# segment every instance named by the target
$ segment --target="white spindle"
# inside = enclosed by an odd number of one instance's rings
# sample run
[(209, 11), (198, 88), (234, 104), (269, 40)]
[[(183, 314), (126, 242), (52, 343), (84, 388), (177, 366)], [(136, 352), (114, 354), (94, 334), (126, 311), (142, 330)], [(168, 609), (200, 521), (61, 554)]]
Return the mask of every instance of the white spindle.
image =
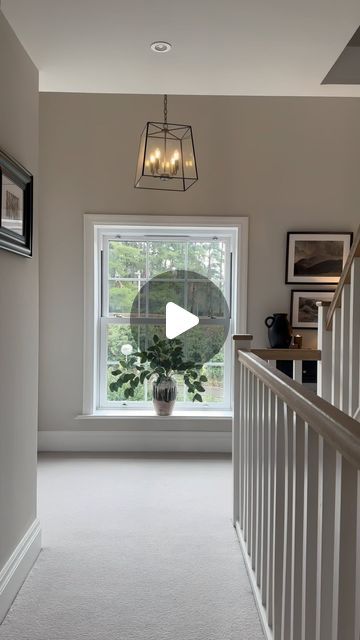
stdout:
[(303, 635), (303, 640), (315, 640), (317, 611), (317, 574), (319, 569), (318, 556), (319, 515), (319, 500), (318, 496), (319, 478), (320, 467), (319, 466), (319, 435), (309, 426), (307, 428), (306, 467), (305, 471), (306, 477), (306, 542), (303, 549), (304, 553), (304, 594), (305, 600), (304, 604)]
[(318, 316), (318, 348), (321, 352), (321, 359), (318, 363), (318, 369), (317, 392), (319, 396), (331, 402), (331, 383), (332, 361), (332, 333), (326, 329), (326, 316), (329, 306), (319, 303)]
[(350, 315), (350, 285), (346, 284), (343, 289), (341, 299), (341, 317), (340, 321), (341, 327), (340, 350), (340, 379), (339, 394), (340, 392), (339, 403), (340, 409), (346, 413), (349, 413), (349, 362), (350, 355), (349, 351)]
[(249, 418), (248, 414), (249, 408), (249, 398), (250, 390), (249, 392), (250, 371), (245, 367), (244, 377), (245, 381), (244, 396), (245, 409), (244, 410), (244, 422), (243, 426), (244, 434), (244, 469), (243, 476), (244, 480), (243, 499), (243, 523), (242, 527), (243, 535), (245, 543), (247, 543), (247, 515), (248, 493), (248, 458), (249, 454), (248, 449), (248, 426)]
[(286, 508), (287, 486), (286, 464), (287, 456), (287, 433), (285, 423), (285, 407), (282, 401), (277, 396), (276, 401), (276, 414), (275, 418), (276, 426), (276, 451), (275, 472), (274, 495), (274, 535), (273, 542), (274, 546), (273, 553), (273, 582), (274, 620), (273, 624), (274, 640), (283, 640), (283, 627), (285, 601), (284, 586), (284, 564), (286, 553), (287, 531), (286, 533), (287, 519)]
[(293, 526), (294, 538), (294, 551), (292, 585), (292, 618), (291, 633), (289, 637), (293, 640), (301, 640), (302, 636), (302, 623), (303, 613), (302, 609), (303, 593), (303, 562), (304, 530), (305, 466), (305, 458), (307, 438), (307, 429), (303, 420), (296, 415), (294, 429), (295, 429), (294, 452), (294, 467), (293, 472), (295, 477), (294, 484)]
[(258, 497), (258, 404), (259, 380), (254, 376), (252, 411), (253, 418), (252, 423), (252, 460), (251, 493), (252, 497), (251, 502), (251, 545), (252, 567), (256, 575), (257, 556), (256, 554), (257, 550), (256, 544), (257, 542), (257, 519)]
[(324, 473), (324, 441), (322, 437), (318, 435), (318, 484), (317, 499), (318, 503), (317, 508), (317, 562), (316, 585), (316, 603), (315, 605), (316, 617), (315, 640), (320, 640), (321, 636), (321, 579), (323, 558), (322, 551), (323, 527), (323, 495)]
[(340, 479), (340, 474), (341, 470), (338, 465), (342, 458), (338, 458), (335, 450), (326, 440), (323, 444), (323, 450), (322, 454), (323, 462), (322, 507), (321, 558), (320, 593), (318, 593), (320, 622), (320, 640), (335, 640), (333, 625), (333, 621), (331, 613), (333, 608), (334, 592), (337, 591), (337, 584), (336, 579), (338, 568), (337, 559), (335, 549), (337, 546), (337, 532), (339, 524), (339, 506), (336, 500), (337, 491), (336, 487)]
[(341, 491), (342, 469), (342, 457), (340, 453), (336, 451), (335, 466), (335, 501), (334, 514), (335, 522), (334, 527), (333, 568), (332, 612), (332, 631), (331, 639), (334, 640), (342, 640), (338, 638), (338, 612), (339, 590), (340, 537), (341, 515)]
[(274, 561), (273, 563), (274, 541), (275, 517), (275, 493), (276, 489), (275, 484), (276, 454), (276, 440), (277, 424), (275, 418), (275, 396), (269, 389), (268, 423), (269, 435), (269, 454), (268, 477), (268, 501), (267, 554), (267, 615), (270, 627), (273, 628), (274, 612), (273, 577)]
[(246, 507), (245, 512), (246, 540), (249, 556), (251, 552), (251, 526), (250, 522), (251, 504), (251, 491), (252, 487), (251, 483), (252, 467), (252, 413), (253, 381), (254, 377), (252, 373), (249, 371), (247, 394), (247, 400), (248, 404), (247, 409), (247, 416), (246, 425), (247, 431), (246, 435), (247, 447), (246, 451), (247, 455), (246, 472)]
[(256, 571), (256, 578), (259, 588), (261, 588), (262, 554), (262, 536), (263, 500), (263, 418), (263, 384), (258, 379), (257, 395), (258, 393), (257, 402), (257, 473), (256, 484), (257, 482), (256, 501), (257, 506), (256, 515), (256, 535), (255, 539), (256, 561), (255, 565)]
[(246, 398), (247, 388), (246, 384), (247, 372), (246, 368), (241, 363), (241, 377), (240, 402), (240, 432), (239, 436), (240, 444), (240, 453), (239, 457), (240, 461), (239, 480), (239, 520), (242, 531), (244, 527), (245, 484), (246, 454), (246, 441), (245, 437), (246, 429), (245, 425), (246, 419), (246, 402), (243, 400)]
[(269, 415), (269, 389), (263, 384), (262, 413), (262, 471), (261, 475), (262, 495), (262, 505), (261, 528), (260, 542), (261, 546), (261, 563), (260, 582), (262, 597), (262, 604), (267, 608), (267, 551), (268, 530), (269, 486), (269, 460), (270, 452), (269, 448), (270, 432), (268, 421)]
[(252, 551), (253, 533), (252, 522), (253, 500), (253, 473), (254, 455), (253, 450), (254, 428), (253, 430), (254, 415), (253, 411), (254, 405), (254, 387), (256, 383), (256, 378), (251, 372), (250, 377), (250, 382), (249, 387), (250, 391), (249, 404), (248, 438), (248, 493), (247, 516), (248, 529), (247, 534), (247, 542), (249, 555), (252, 559)]
[(359, 640), (358, 611), (360, 606), (359, 595), (359, 528), (359, 472), (344, 458), (342, 464), (341, 495), (341, 505), (339, 575), (338, 606), (338, 638), (342, 640)]
[(349, 410), (351, 415), (354, 415), (360, 405), (359, 394), (360, 346), (360, 258), (355, 258), (351, 270), (350, 301), (350, 321), (349, 344), (349, 389), (350, 405)]
[(293, 505), (294, 497), (294, 441), (295, 437), (294, 426), (294, 413), (286, 404), (285, 409), (285, 473), (286, 477), (285, 484), (285, 498), (284, 531), (285, 540), (284, 551), (283, 580), (283, 640), (288, 640), (291, 634), (292, 622), (293, 582), (294, 541), (294, 533), (293, 529), (294, 521)]
[(340, 350), (341, 346), (341, 312), (340, 308), (337, 308), (334, 313), (333, 317), (332, 338), (332, 366), (331, 389), (331, 401), (334, 406), (339, 407), (340, 403), (340, 366), (341, 354)]
[(233, 518), (234, 524), (239, 521), (240, 513), (240, 495), (239, 491), (240, 485), (240, 427), (240, 414), (242, 410), (242, 403), (240, 402), (241, 390), (241, 378), (243, 367), (236, 356), (234, 369), (233, 392), (234, 403), (233, 414), (232, 443), (233, 467)]
[(299, 360), (294, 360), (293, 363), (293, 379), (302, 384), (303, 361)]

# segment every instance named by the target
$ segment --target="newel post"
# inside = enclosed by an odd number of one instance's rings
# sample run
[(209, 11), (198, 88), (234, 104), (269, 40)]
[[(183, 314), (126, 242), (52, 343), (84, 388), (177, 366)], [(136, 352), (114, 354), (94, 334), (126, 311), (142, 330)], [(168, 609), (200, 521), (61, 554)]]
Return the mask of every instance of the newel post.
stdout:
[(239, 520), (240, 514), (240, 465), (241, 457), (240, 452), (241, 404), (243, 400), (241, 396), (241, 372), (242, 368), (238, 358), (238, 350), (250, 351), (253, 337), (251, 334), (233, 335), (234, 347), (234, 360), (233, 387), (232, 391), (233, 407), (232, 442), (233, 480), (233, 521), (234, 527)]

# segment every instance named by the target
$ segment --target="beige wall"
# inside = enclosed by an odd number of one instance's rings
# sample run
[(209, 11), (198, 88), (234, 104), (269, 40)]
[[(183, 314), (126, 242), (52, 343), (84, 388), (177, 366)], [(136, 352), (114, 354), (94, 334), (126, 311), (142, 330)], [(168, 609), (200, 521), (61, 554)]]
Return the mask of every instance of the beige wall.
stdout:
[(38, 251), (36, 218), (37, 210), (36, 194), (38, 163), (38, 72), (17, 39), (0, 11), (0, 148), (13, 156), (35, 175), (35, 204), (34, 258), (27, 259), (0, 249), (0, 571), (16, 546), (36, 517), (36, 453), (37, 431), (38, 367)]
[[(178, 96), (169, 100), (170, 121), (192, 123), (194, 131), (200, 178), (198, 184), (185, 193), (175, 193), (134, 190), (133, 183), (139, 135), (146, 121), (161, 118), (162, 101), (160, 96), (41, 94), (40, 109), (41, 224), (40, 229), (40, 429), (83, 429), (104, 427), (100, 422), (73, 421), (82, 408), (83, 278), (83, 212), (211, 215), (215, 216), (232, 215), (250, 216), (248, 330), (254, 333), (256, 346), (263, 346), (266, 342), (264, 318), (273, 312), (289, 311), (291, 287), (284, 284), (286, 235), (288, 230), (354, 230), (360, 221), (360, 187), (358, 158), (360, 145), (360, 99), (209, 97)], [(314, 334), (307, 334), (306, 343), (313, 343)]]

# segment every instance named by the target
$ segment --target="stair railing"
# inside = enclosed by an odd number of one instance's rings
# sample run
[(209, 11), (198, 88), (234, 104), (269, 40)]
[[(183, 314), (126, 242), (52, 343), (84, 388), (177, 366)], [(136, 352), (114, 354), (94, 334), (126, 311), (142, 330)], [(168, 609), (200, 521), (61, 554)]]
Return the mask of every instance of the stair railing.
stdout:
[(360, 634), (360, 424), (331, 404), (280, 372), (251, 351), (251, 336), (237, 336), (234, 384), (233, 458), (234, 472), (234, 521), (267, 639), (279, 640), (359, 640)]
[(358, 419), (360, 418), (360, 274), (360, 226), (356, 234), (343, 271), (331, 304), (319, 303), (319, 318), (318, 347), (322, 354), (322, 359), (318, 369), (318, 394), (346, 413)]

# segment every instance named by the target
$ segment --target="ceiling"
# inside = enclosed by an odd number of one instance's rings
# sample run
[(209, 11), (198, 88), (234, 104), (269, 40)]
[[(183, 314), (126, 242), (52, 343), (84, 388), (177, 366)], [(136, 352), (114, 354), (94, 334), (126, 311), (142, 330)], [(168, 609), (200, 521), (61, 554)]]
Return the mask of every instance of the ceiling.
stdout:
[[(360, 86), (325, 84), (321, 83), (360, 24), (360, 0), (95, 0), (2, 0), (2, 10), (29, 54), (40, 71), (40, 87), (41, 91), (117, 93), (147, 93), (237, 95), (360, 96)], [(153, 53), (149, 45), (155, 40), (172, 42), (173, 48), (168, 54)]]

